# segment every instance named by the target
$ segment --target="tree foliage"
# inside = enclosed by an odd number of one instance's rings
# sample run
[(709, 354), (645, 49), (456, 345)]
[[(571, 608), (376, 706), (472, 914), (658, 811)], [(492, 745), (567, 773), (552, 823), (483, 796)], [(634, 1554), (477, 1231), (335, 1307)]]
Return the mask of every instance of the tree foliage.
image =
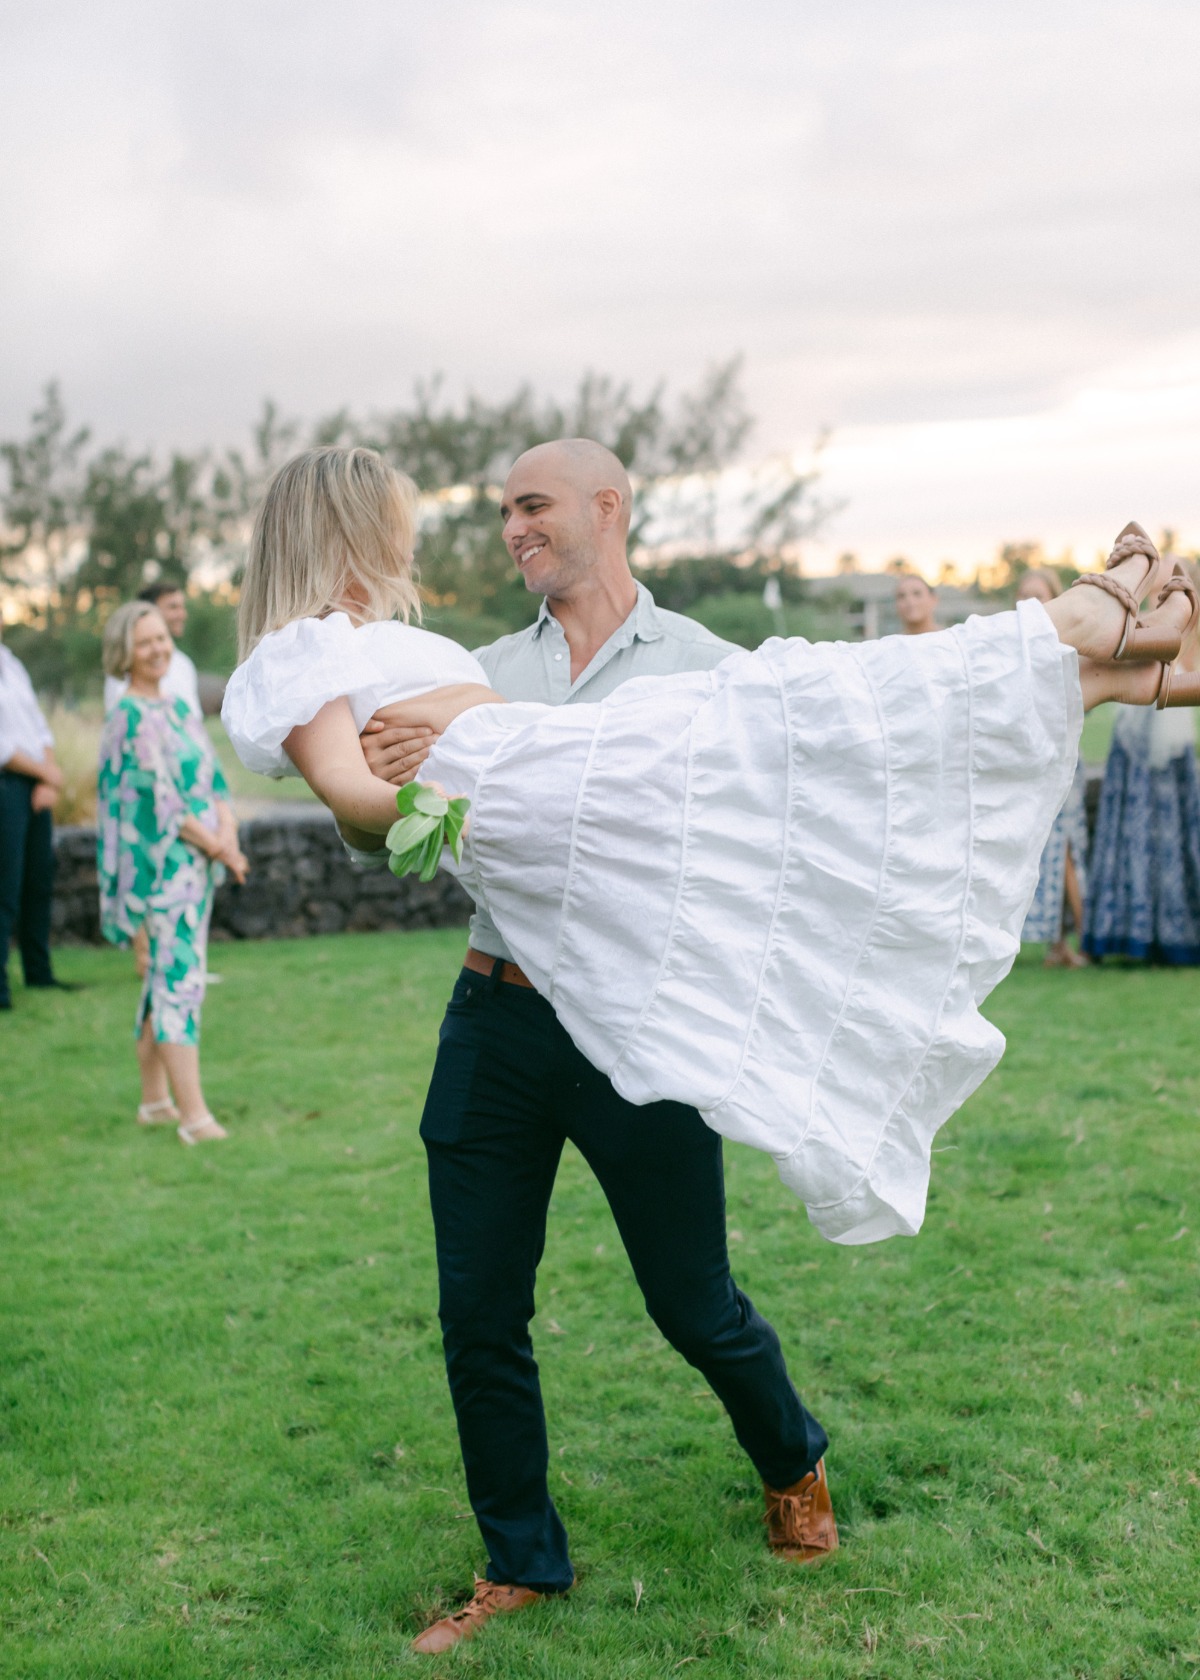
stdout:
[[(433, 624), (472, 645), (528, 623), (536, 611), (500, 538), (499, 493), (511, 461), (533, 445), (562, 436), (590, 436), (610, 447), (628, 468), (636, 490), (631, 543), (667, 604), (686, 610), (705, 594), (761, 593), (766, 571), (781, 569), (781, 555), (821, 517), (811, 493), (813, 476), (779, 459), (748, 475), (732, 509), (722, 479), (744, 449), (753, 427), (742, 391), (739, 360), (710, 368), (695, 387), (672, 398), (661, 384), (640, 395), (630, 384), (592, 373), (565, 402), (539, 395), (527, 384), (505, 399), (451, 398), (440, 379), (419, 382), (406, 406), (363, 418), (344, 408), (306, 427), (266, 401), (245, 448), (157, 456), (114, 443), (93, 447), (90, 429), (71, 427), (57, 384), (47, 385), (24, 438), (0, 444), (7, 479), (0, 500), (8, 540), (2, 549), (6, 581), (17, 592), (23, 621), (49, 634), (60, 649), (93, 647), (106, 613), (154, 577), (235, 586), (253, 511), (276, 469), (300, 447), (348, 442), (373, 447), (416, 480), (425, 501), (417, 564)], [(203, 653), (213, 658), (228, 645), (229, 602), (204, 614)], [(34, 659), (50, 687), (55, 664), (51, 651)], [(655, 563), (654, 550), (668, 541), (673, 561), (668, 571)], [(789, 600), (798, 598), (799, 583), (789, 580)]]

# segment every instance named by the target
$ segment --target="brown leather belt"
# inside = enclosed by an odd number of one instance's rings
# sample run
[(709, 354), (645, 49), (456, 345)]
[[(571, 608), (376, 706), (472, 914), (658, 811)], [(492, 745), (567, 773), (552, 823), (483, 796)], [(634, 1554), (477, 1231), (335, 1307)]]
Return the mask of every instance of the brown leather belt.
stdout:
[[(491, 976), (496, 967), (497, 959), (468, 946), (463, 965), (468, 970), (485, 975)], [(499, 978), (502, 982), (530, 989), (536, 989), (517, 964), (507, 961), (502, 961)]]

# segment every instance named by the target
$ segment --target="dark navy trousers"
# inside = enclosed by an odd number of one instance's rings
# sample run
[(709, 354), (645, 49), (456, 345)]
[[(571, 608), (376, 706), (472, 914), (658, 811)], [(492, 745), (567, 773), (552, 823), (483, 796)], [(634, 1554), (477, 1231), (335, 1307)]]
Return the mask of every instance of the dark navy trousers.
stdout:
[(20, 951), (26, 984), (47, 985), (53, 979), (49, 944), (54, 867), (51, 812), (32, 811), (33, 779), (0, 769), (0, 997), (8, 997), (7, 965), (11, 940), (15, 937)]
[(812, 1469), (827, 1447), (824, 1429), (804, 1408), (788, 1376), (777, 1335), (732, 1280), (727, 1253), (722, 1143), (694, 1111), (673, 1102), (634, 1107), (577, 1051), (547, 1002), (533, 991), (464, 969), (447, 1009), (421, 1127), (427, 1152), (440, 1284), (439, 1308), (447, 1368), (471, 1502), (489, 1557), (488, 1578), (549, 1591), (566, 1590), (573, 1578), (565, 1531), (548, 1492), (546, 1423), (529, 1329), (550, 1197), (564, 1141), (570, 1139), (585, 1157), (607, 1197), (651, 1318), (674, 1347), (705, 1377), (729, 1413), (736, 1436), (765, 1481), (787, 1487)]

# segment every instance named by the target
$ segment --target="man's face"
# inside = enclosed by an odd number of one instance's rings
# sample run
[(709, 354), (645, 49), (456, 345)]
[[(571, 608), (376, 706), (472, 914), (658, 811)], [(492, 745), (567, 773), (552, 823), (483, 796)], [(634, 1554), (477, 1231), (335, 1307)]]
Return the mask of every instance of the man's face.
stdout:
[(180, 589), (163, 594), (155, 604), (173, 639), (178, 641), (186, 624), (187, 618), (187, 604), (184, 592)]
[(901, 579), (896, 588), (895, 602), (897, 615), (903, 625), (921, 624), (929, 619), (933, 610), (933, 593), (922, 579), (914, 577)]
[(508, 477), (502, 499), (503, 538), (528, 590), (552, 598), (563, 595), (596, 564), (599, 557), (595, 517), (589, 498), (560, 470), (535, 458), (528, 463), (519, 460)]

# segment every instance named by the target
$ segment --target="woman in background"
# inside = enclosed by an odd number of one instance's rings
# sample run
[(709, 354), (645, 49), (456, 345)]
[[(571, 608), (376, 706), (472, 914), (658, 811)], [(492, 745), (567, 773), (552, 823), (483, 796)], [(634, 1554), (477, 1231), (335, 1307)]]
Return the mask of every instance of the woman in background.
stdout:
[[(1092, 855), (1083, 948), (1094, 960), (1116, 954), (1169, 965), (1200, 965), (1200, 780), (1197, 775), (1194, 723), (1190, 713), (1119, 705), (1105, 771)], [(1193, 671), (1200, 667), (1198, 632), (1194, 628), (1181, 648), (1180, 667)], [(1199, 575), (1194, 562), (1182, 561), (1195, 582)]]
[(248, 868), (239, 846), (226, 783), (202, 724), (181, 700), (164, 696), (160, 687), (174, 648), (165, 623), (155, 606), (139, 600), (116, 610), (104, 634), (104, 666), (108, 676), (128, 679), (128, 689), (109, 714), (100, 743), (98, 845), (102, 932), (107, 939), (125, 946), (144, 925), (148, 938), (148, 966), (136, 1015), (137, 1051), (143, 1089), (137, 1119), (143, 1125), (177, 1123), (178, 1138), (187, 1145), (227, 1136), (210, 1111), (200, 1084), (198, 1042), (206, 978), (206, 945), (214, 891), (227, 869), (241, 882)]
[(906, 573), (898, 578), (895, 594), (895, 607), (903, 635), (933, 634), (941, 628), (937, 620), (937, 596), (934, 588), (917, 573)]
[[(1022, 943), (1046, 943), (1045, 966), (1066, 968), (1087, 967), (1087, 958), (1068, 944), (1064, 929), (1064, 909), (1069, 905), (1077, 936), (1082, 936), (1086, 890), (1087, 826), (1085, 808), (1086, 779), (1081, 762), (1077, 763), (1071, 789), (1052, 829), (1041, 858), (1038, 885), (1021, 934)], [(1062, 594), (1061, 581), (1051, 568), (1032, 568), (1023, 575), (1017, 589), (1016, 600), (1037, 600), (1045, 604)]]

